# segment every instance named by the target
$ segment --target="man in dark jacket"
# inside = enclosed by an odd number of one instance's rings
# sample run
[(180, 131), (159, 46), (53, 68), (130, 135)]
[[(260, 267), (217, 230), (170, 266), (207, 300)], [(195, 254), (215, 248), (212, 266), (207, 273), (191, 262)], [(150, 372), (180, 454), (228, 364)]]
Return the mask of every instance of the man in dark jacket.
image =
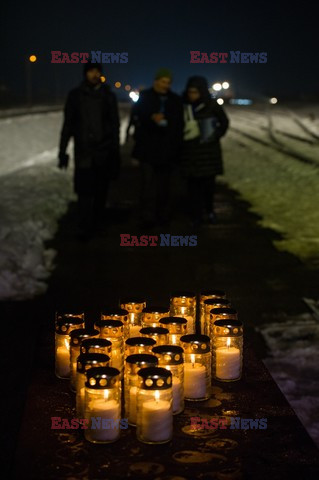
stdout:
[(141, 191), (141, 217), (142, 225), (146, 227), (155, 224), (164, 225), (170, 221), (170, 201), (169, 197), (170, 187), (170, 177), (172, 170), (178, 161), (182, 144), (183, 128), (183, 108), (181, 98), (170, 90), (172, 75), (168, 69), (162, 68), (157, 72), (152, 88), (142, 91), (134, 109), (136, 131), (134, 137), (136, 142), (134, 150), (134, 157), (140, 159), (142, 180)]
[(74, 179), (74, 190), (78, 196), (80, 236), (89, 237), (92, 233), (92, 229), (102, 220), (110, 181), (118, 175), (120, 159), (119, 154), (119, 117), (116, 97), (107, 85), (102, 84), (100, 80), (102, 69), (100, 64), (88, 62), (84, 66), (84, 80), (79, 87), (72, 90), (68, 95), (64, 111), (64, 121), (61, 133), (58, 168), (67, 168), (69, 158), (66, 151), (70, 138), (74, 137), (74, 160), (75, 164)]

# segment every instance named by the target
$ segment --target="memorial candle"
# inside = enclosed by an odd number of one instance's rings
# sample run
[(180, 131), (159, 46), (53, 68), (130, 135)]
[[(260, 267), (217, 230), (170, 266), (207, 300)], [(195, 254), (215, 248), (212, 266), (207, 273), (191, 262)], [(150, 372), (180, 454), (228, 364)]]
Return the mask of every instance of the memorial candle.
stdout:
[(193, 400), (203, 398), (206, 396), (206, 371), (204, 366), (198, 363), (195, 363), (195, 356), (193, 353), (191, 356), (191, 362), (185, 363), (184, 368), (184, 394), (186, 399), (191, 399)]
[(118, 439), (120, 435), (121, 405), (121, 395), (119, 375), (119, 370), (111, 367), (95, 367), (87, 370), (87, 380), (85, 384), (85, 400), (84, 404), (85, 418), (89, 420), (88, 428), (84, 432), (85, 438), (92, 443), (109, 443)]
[(139, 380), (137, 398), (137, 417), (136, 421), (137, 429), (137, 439), (144, 443), (165, 443), (171, 440), (173, 429), (172, 392), (172, 374), (166, 369), (158, 367), (142, 368), (138, 373)]
[(213, 374), (216, 379), (223, 381), (235, 381), (241, 379), (242, 367), (243, 333), (243, 326), (241, 321), (229, 319), (219, 319), (214, 322), (213, 331)]
[(184, 391), (185, 399), (195, 401), (201, 401), (209, 398), (211, 379), (211, 363), (210, 340), (207, 335), (193, 334), (191, 335), (185, 335), (181, 337), (181, 345), (184, 350), (185, 361), (184, 368)]

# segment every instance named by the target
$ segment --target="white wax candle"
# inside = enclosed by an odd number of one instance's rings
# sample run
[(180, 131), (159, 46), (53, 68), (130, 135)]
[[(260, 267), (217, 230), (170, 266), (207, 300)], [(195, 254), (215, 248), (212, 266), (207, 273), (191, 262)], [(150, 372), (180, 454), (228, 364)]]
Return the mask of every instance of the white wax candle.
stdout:
[(137, 388), (138, 387), (134, 386), (130, 388), (129, 395), (129, 411), (128, 422), (133, 425), (136, 425), (137, 404)]
[(183, 398), (182, 385), (178, 377), (173, 376), (172, 386), (173, 402), (173, 413), (174, 413), (180, 410), (180, 408)]
[[(96, 419), (96, 426), (99, 426), (97, 417), (101, 417), (101, 428), (91, 428), (90, 424), (90, 436), (92, 440), (99, 441), (110, 441), (115, 440), (118, 436), (119, 432), (120, 412), (120, 404), (114, 400), (100, 399), (89, 402), (88, 409), (89, 418), (94, 416)], [(103, 419), (112, 420), (116, 421), (116, 427), (112, 428), (112, 424), (109, 429), (102, 428), (103, 424), (102, 423)]]
[(83, 388), (78, 389), (76, 395), (76, 410), (77, 418), (83, 418), (84, 416), (84, 401), (85, 391), (85, 387), (81, 387)]
[(113, 349), (111, 355), (111, 365), (113, 368), (117, 368), (120, 372), (122, 372), (124, 361), (122, 353), (119, 349)]
[(227, 347), (220, 347), (216, 349), (216, 377), (223, 380), (229, 380), (236, 379), (240, 377), (240, 352), (239, 348), (226, 346)]
[(195, 399), (204, 398), (206, 395), (206, 371), (205, 366), (198, 363), (185, 363), (184, 368), (184, 394), (185, 398)]
[(131, 338), (133, 337), (137, 337), (139, 336), (139, 332), (142, 327), (139, 325), (130, 325), (129, 337)]
[(60, 377), (66, 378), (70, 376), (70, 354), (69, 349), (65, 346), (60, 346), (57, 348), (56, 355), (56, 374)]
[(172, 410), (170, 402), (166, 400), (150, 400), (143, 403), (142, 408), (142, 415), (140, 429), (141, 427), (141, 435), (144, 440), (150, 442), (164, 442), (170, 438), (172, 434), (173, 424)]

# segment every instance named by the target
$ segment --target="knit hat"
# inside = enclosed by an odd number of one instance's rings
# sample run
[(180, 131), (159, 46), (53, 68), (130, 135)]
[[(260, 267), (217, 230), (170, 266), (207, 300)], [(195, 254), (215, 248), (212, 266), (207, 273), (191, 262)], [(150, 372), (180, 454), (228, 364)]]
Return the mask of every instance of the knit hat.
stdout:
[(84, 76), (90, 70), (94, 69), (98, 69), (102, 74), (102, 65), (99, 63), (94, 63), (90, 60), (88, 60), (88, 62), (84, 64), (83, 70)]
[(169, 69), (165, 68), (161, 68), (156, 72), (155, 76), (155, 80), (157, 80), (164, 77), (169, 78), (171, 81), (172, 79), (172, 73)]
[(205, 101), (211, 98), (208, 87), (208, 83), (205, 77), (199, 76), (193, 76), (188, 79), (185, 90), (184, 96), (186, 97), (187, 95), (187, 90), (190, 88), (197, 88), (200, 94), (200, 101)]

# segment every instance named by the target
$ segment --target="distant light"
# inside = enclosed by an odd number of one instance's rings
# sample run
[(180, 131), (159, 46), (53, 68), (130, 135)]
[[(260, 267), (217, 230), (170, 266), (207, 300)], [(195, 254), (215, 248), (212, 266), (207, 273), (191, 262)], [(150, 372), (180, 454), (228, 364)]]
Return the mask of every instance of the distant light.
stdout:
[(275, 97), (271, 97), (273, 98), (270, 98), (269, 102), (272, 104), (276, 104), (278, 101), (279, 100)]
[(133, 91), (129, 93), (129, 97), (131, 98), (133, 102), (137, 102), (139, 98), (139, 93), (134, 91)]
[(102, 75), (100, 77), (100, 81), (103, 83), (107, 82), (106, 81), (106, 77)]
[(115, 81), (115, 86), (116, 88), (120, 88), (121, 86), (121, 82), (117, 81), (116, 83)]
[(128, 83), (126, 86), (125, 84), (125, 89), (126, 91), (130, 91), (131, 89), (131, 87)]
[(223, 82), (222, 84), (222, 88), (224, 89), (228, 89), (230, 86), (231, 85), (227, 82)]
[(29, 57), (29, 61), (32, 63), (36, 62), (37, 58), (36, 55), (30, 55)]
[(251, 99), (231, 99), (230, 102), (230, 104), (237, 105), (251, 105), (253, 103)]
[(213, 84), (213, 89), (216, 91), (220, 91), (222, 89), (222, 85), (220, 83), (217, 83)]
[(224, 104), (224, 100), (222, 98), (218, 98), (217, 101), (218, 104), (220, 105)]

